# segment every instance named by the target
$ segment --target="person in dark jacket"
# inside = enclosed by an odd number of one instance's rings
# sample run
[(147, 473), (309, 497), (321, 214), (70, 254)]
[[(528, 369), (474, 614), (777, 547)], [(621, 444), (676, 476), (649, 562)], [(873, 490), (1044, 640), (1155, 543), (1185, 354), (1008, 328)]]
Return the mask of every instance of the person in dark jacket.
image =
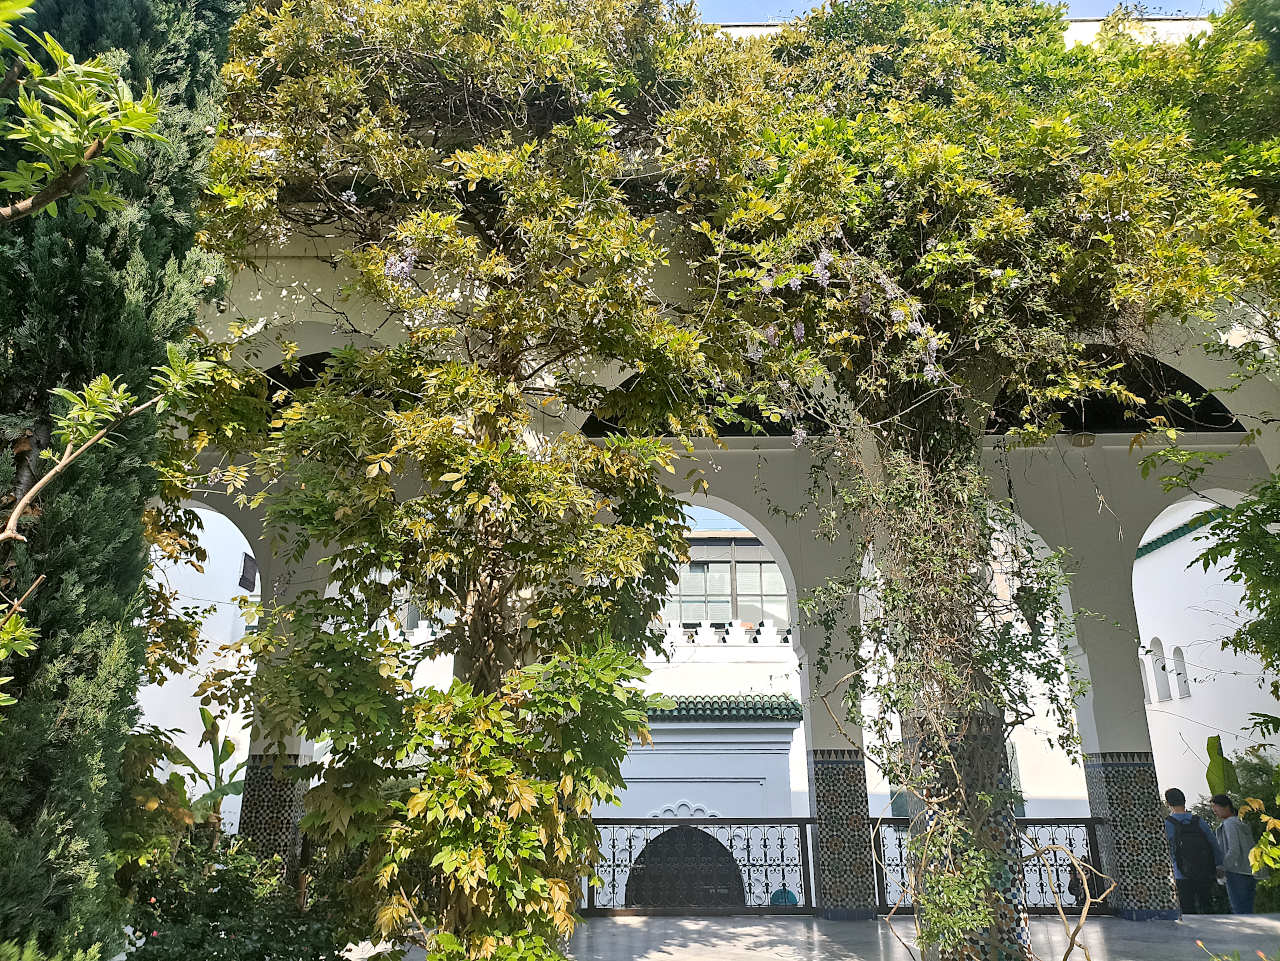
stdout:
[(1181, 911), (1185, 914), (1213, 913), (1217, 871), (1222, 867), (1223, 857), (1210, 826), (1197, 816), (1187, 811), (1185, 794), (1179, 788), (1170, 788), (1165, 793), (1165, 800), (1171, 812), (1164, 823)]

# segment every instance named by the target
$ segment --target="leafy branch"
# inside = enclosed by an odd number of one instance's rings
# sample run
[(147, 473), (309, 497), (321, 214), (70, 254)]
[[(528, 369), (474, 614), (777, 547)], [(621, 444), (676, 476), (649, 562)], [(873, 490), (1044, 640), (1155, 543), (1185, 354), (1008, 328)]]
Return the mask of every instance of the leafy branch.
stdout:
[(119, 208), (120, 199), (94, 180), (98, 175), (117, 168), (135, 172), (138, 157), (128, 144), (135, 139), (163, 140), (152, 129), (159, 119), (159, 102), (149, 88), (137, 99), (115, 70), (99, 56), (80, 63), (49, 34), (39, 35), (25, 28), (26, 40), (20, 38), (13, 25), (32, 10), (23, 0), (0, 0), (0, 51), (14, 58), (0, 81), (0, 96), (14, 115), (0, 126), (0, 136), (15, 143), (23, 156), (9, 169), (0, 169), (0, 190), (14, 196), (8, 203), (0, 204), (0, 222), (11, 223), (45, 211), (56, 215), (58, 201), (73, 195), (77, 211), (90, 216), (97, 210)]
[[(56, 388), (51, 392), (66, 402), (66, 408), (57, 418), (53, 432), (63, 446), (60, 455), (44, 451), (41, 456), (54, 463), (17, 498), (0, 529), (0, 545), (23, 543), (27, 539), (20, 529), (23, 519), (28, 516), (41, 494), (83, 456), (98, 446), (111, 446), (110, 436), (127, 422), (149, 411), (162, 413), (197, 385), (208, 382), (214, 365), (210, 362), (187, 359), (176, 346), (168, 347), (168, 364), (157, 368), (151, 380), (154, 393), (148, 400), (141, 400), (116, 379), (101, 374), (78, 393), (65, 388)], [(36, 593), (46, 578), (42, 573), (18, 598), (9, 601), (0, 621), (0, 662), (12, 653), (23, 657), (35, 647), (35, 633), (24, 616), (24, 606)], [(15, 703), (12, 697), (0, 694), (0, 707)], [(2, 677), (0, 686), (9, 681), (11, 677)]]

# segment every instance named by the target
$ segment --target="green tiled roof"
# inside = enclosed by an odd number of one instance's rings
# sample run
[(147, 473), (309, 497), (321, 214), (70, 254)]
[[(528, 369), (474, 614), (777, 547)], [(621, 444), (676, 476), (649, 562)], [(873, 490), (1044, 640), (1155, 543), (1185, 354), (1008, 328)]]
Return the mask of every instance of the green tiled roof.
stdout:
[(803, 717), (801, 704), (793, 697), (786, 695), (743, 694), (739, 695), (712, 695), (678, 696), (669, 699), (675, 702), (675, 707), (649, 711), (649, 721), (719, 721), (740, 722), (766, 720), (800, 722)]
[(1196, 515), (1187, 522), (1178, 526), (1159, 536), (1139, 546), (1136, 552), (1136, 557), (1141, 558), (1155, 551), (1188, 535), (1201, 527), (1211, 523), (1224, 513), (1226, 508), (1218, 507)]

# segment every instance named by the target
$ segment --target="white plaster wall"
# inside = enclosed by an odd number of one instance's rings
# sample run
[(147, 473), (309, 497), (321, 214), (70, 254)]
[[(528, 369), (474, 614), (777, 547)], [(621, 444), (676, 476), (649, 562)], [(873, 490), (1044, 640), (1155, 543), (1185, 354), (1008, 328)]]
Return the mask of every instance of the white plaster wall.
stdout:
[[(202, 573), (186, 565), (161, 565), (156, 574), (171, 588), (179, 592), (179, 603), (205, 608), (212, 604), (217, 608), (203, 620), (201, 629), (206, 651), (195, 671), (171, 677), (162, 685), (148, 684), (138, 693), (143, 722), (174, 731), (173, 741), (186, 755), (207, 771), (211, 769), (209, 746), (199, 744), (202, 728), (196, 691), (201, 677), (214, 663), (213, 651), (222, 644), (237, 640), (244, 635), (245, 625), (236, 597), (257, 594), (239, 586), (243, 553), (249, 552), (249, 546), (243, 535), (229, 519), (213, 511), (197, 508), (204, 526), (197, 539), (209, 554)], [(247, 758), (249, 747), (248, 727), (243, 718), (233, 718), (222, 732), (238, 745), (230, 767)], [(226, 830), (235, 831), (238, 825), (241, 799), (237, 795), (225, 798), (222, 809)]]
[[(1168, 663), (1170, 698), (1156, 700), (1155, 657), (1146, 652), (1141, 659), (1153, 700), (1146, 708), (1157, 772), (1163, 788), (1179, 786), (1192, 798), (1207, 794), (1205, 739), (1220, 734), (1227, 754), (1247, 747), (1256, 740), (1242, 732), (1251, 712), (1280, 713), (1280, 704), (1260, 685), (1261, 665), (1256, 658), (1222, 650), (1220, 642), (1243, 622), (1240, 588), (1229, 581), (1221, 564), (1206, 571), (1193, 561), (1204, 548), (1207, 534), (1187, 535), (1136, 560), (1133, 577), (1136, 613), (1144, 651), (1149, 651), (1154, 638), (1160, 638)], [(1150, 541), (1215, 505), (1205, 500), (1191, 500), (1170, 506), (1152, 524), (1142, 541)], [(1186, 660), (1190, 694), (1181, 698), (1173, 671), (1173, 648), (1181, 646)], [(1234, 501), (1239, 495), (1223, 494), (1222, 501)]]
[[(1071, 754), (1056, 745), (1059, 728), (1050, 718), (1047, 710), (1042, 708), (1034, 719), (1012, 732), (1011, 740), (1016, 750), (1019, 777), (1024, 799), (1025, 817), (1032, 818), (1086, 817), (1090, 814), (1086, 785), (1082, 767), (1071, 759)], [(869, 811), (873, 817), (892, 816), (890, 785), (877, 769), (867, 765)]]
[(791, 744), (798, 725), (794, 722), (708, 723), (678, 723), (658, 721), (651, 725), (653, 744), (646, 746), (634, 745), (623, 764), (623, 777), (627, 784), (620, 806), (598, 808), (597, 815), (604, 817), (646, 818), (655, 816), (776, 817), (790, 816), (792, 779), (790, 767)]
[[(645, 659), (650, 672), (643, 685), (648, 692), (672, 695), (780, 694), (802, 699), (797, 653), (789, 643), (716, 643), (708, 644), (691, 643), (669, 644), (666, 657), (655, 655)], [(803, 724), (788, 728), (786, 797), (758, 816), (808, 817), (810, 813), (806, 743)], [(720, 769), (713, 753), (706, 761), (704, 773)]]

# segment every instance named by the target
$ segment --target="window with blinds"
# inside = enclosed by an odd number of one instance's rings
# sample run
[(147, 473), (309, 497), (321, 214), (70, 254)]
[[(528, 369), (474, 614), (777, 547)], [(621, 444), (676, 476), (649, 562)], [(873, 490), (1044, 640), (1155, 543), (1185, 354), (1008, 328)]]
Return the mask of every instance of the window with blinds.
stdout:
[(695, 536), (691, 541), (692, 560), (681, 571), (677, 585), (664, 610), (664, 619), (688, 626), (704, 624), (723, 625), (740, 620), (749, 630), (767, 621), (784, 628), (790, 620), (787, 588), (780, 569), (757, 539), (717, 537), (699, 539)]

